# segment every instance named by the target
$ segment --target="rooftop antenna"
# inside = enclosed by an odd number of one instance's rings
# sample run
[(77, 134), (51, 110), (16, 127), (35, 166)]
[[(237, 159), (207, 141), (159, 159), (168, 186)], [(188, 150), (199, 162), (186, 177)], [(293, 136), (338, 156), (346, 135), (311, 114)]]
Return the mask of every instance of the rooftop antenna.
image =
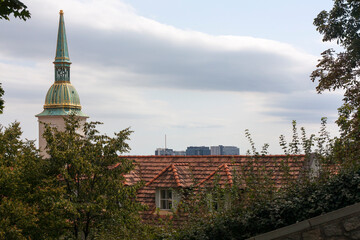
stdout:
[(167, 146), (166, 133), (165, 135), (165, 150), (164, 148), (165, 152), (165, 155), (167, 155), (167, 150), (166, 152)]

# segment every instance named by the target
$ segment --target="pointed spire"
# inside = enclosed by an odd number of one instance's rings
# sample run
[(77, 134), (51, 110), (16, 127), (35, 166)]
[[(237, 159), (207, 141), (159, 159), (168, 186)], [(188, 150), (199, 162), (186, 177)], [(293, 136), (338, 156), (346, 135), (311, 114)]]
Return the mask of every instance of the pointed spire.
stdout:
[(63, 10), (60, 10), (60, 15), (58, 31), (57, 43), (55, 61), (53, 62), (55, 65), (55, 82), (60, 82), (65, 81), (70, 82), (70, 64), (71, 64), (69, 56), (67, 41), (65, 27)]
[(57, 43), (56, 54), (54, 64), (59, 63), (66, 63), (71, 64), (69, 56), (68, 48), (67, 43), (65, 27), (64, 19), (64, 15), (63, 10), (60, 10), (60, 15), (58, 33)]
[(67, 43), (64, 20), (63, 12), (64, 11), (60, 10), (60, 15), (58, 33), (56, 53), (54, 64), (55, 72), (55, 81), (48, 91), (45, 99), (44, 110), (45, 111), (35, 116), (39, 117), (46, 116), (59, 116), (68, 115), (74, 113), (78, 116), (84, 117), (88, 117), (81, 110), (80, 98), (74, 86), (70, 82), (70, 62)]

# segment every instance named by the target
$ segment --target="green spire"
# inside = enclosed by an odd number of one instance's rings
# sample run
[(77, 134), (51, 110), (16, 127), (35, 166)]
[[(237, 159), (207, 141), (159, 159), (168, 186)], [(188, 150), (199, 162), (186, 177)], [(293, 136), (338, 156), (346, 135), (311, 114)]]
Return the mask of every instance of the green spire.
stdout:
[(58, 33), (56, 52), (55, 61), (53, 62), (55, 66), (55, 80), (54, 84), (50, 88), (46, 96), (44, 107), (44, 111), (36, 116), (49, 116), (68, 115), (74, 113), (79, 116), (87, 117), (81, 110), (80, 99), (78, 94), (74, 86), (70, 82), (70, 61), (67, 43), (64, 20), (64, 14), (62, 10), (60, 10), (60, 15)]
[(62, 10), (60, 10), (60, 15), (58, 33), (57, 43), (56, 54), (54, 64), (59, 63), (66, 63), (71, 64), (69, 56), (68, 48), (67, 43), (65, 27), (64, 18), (64, 14)]
[(65, 27), (64, 18), (64, 14), (62, 10), (60, 10), (60, 15), (58, 31), (57, 43), (55, 61), (53, 62), (55, 65), (55, 82), (70, 82), (70, 66), (71, 62), (70, 61), (67, 43)]

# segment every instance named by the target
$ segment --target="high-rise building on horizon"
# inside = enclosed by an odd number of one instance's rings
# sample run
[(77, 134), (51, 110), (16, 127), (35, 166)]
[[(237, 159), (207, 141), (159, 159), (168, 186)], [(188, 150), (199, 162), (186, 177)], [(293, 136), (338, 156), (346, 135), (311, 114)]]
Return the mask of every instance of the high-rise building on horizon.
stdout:
[(234, 146), (226, 146), (221, 145), (217, 146), (211, 146), (211, 155), (240, 155), (240, 149), (238, 147)]
[(186, 151), (174, 151), (174, 156), (186, 156)]
[(157, 148), (155, 151), (155, 155), (158, 156), (169, 156), (174, 155), (174, 153), (173, 149), (163, 148)]
[(158, 156), (165, 156), (163, 155), (172, 156), (183, 156), (204, 155), (240, 155), (240, 150), (238, 147), (234, 146), (227, 146), (220, 145), (216, 146), (211, 146), (210, 148), (205, 146), (191, 146), (187, 147), (186, 151), (176, 151), (172, 149), (164, 148), (157, 148), (155, 151), (155, 155)]
[(199, 155), (209, 155), (211, 154), (210, 149), (209, 147), (201, 146), (189, 146), (191, 147), (187, 147), (186, 152), (186, 156)]
[(163, 148), (157, 148), (155, 151), (155, 155), (158, 156), (185, 156), (186, 154), (186, 152), (184, 151), (174, 151), (173, 149)]

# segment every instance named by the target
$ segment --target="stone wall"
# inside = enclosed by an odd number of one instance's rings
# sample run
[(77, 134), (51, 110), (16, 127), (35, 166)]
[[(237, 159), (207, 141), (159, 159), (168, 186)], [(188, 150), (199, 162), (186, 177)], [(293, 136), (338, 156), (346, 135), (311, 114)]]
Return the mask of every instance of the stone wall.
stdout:
[(282, 228), (248, 239), (249, 240), (268, 240), (272, 239), (277, 240), (337, 240), (360, 239), (360, 203), (358, 203), (317, 217), (316, 217)]

